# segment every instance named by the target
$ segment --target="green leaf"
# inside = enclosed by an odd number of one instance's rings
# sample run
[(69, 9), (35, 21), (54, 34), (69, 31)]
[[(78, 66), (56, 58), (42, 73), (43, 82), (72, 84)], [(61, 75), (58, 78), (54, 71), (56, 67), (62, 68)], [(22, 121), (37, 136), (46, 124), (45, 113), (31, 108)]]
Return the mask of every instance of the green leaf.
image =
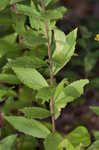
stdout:
[(21, 2), (25, 0), (10, 0), (10, 3), (11, 5), (17, 3), (17, 2)]
[(62, 141), (59, 145), (59, 150), (63, 150), (63, 148), (66, 148), (66, 150), (76, 150), (78, 149), (74, 149), (73, 145), (72, 145), (68, 139), (66, 139)]
[(32, 48), (43, 44), (47, 43), (47, 39), (44, 38), (40, 36), (38, 36), (34, 34), (30, 31), (26, 31), (26, 32), (19, 34), (22, 36), (24, 44), (25, 44), (30, 48)]
[(11, 44), (11, 43), (4, 40), (0, 40), (0, 57), (3, 57), (5, 54), (10, 55), (10, 54), (14, 55), (19, 53), (19, 49), (17, 44)]
[(11, 135), (6, 137), (0, 141), (0, 150), (11, 150), (14, 143), (16, 139), (17, 135)]
[(80, 94), (83, 94), (83, 87), (90, 82), (86, 79), (82, 79), (84, 80), (79, 80), (72, 83), (67, 86), (62, 90), (57, 98), (56, 100), (55, 98), (55, 109), (58, 109), (59, 113), (62, 107), (63, 109), (67, 104), (68, 103), (73, 101), (82, 95)]
[(3, 37), (2, 40), (6, 41), (11, 44), (15, 43), (17, 39), (17, 33), (14, 33)]
[(74, 54), (75, 47), (76, 43), (77, 29), (74, 30), (67, 35), (65, 35), (62, 31), (58, 30), (55, 30), (54, 32), (56, 44), (56, 48), (54, 52), (52, 57), (53, 61), (53, 70), (54, 74), (55, 74), (66, 65), (71, 58)]
[(45, 101), (47, 101), (54, 95), (55, 89), (50, 87), (43, 87), (45, 88), (41, 88), (38, 92), (36, 96), (37, 99), (42, 99), (44, 104)]
[(46, 138), (50, 132), (41, 122), (31, 119), (27, 119), (23, 117), (13, 116), (6, 117), (8, 116), (4, 117), (5, 119), (6, 120), (16, 129), (19, 131), (31, 136), (39, 138)]
[(99, 140), (99, 131), (94, 131), (94, 136), (96, 140)]
[(47, 66), (47, 63), (45, 62), (41, 59), (35, 56), (23, 56), (21, 57), (16, 58), (18, 59), (11, 60), (8, 64), (9, 66), (14, 67), (30, 68), (38, 68), (42, 67)]
[(94, 142), (87, 150), (99, 150), (99, 140), (98, 140)]
[(40, 19), (41, 16), (39, 12), (37, 11), (35, 10), (37, 9), (34, 9), (28, 6), (20, 4), (16, 4), (16, 9), (21, 13), (28, 16), (33, 16), (35, 20), (36, 19)]
[(89, 146), (91, 142), (90, 135), (88, 132), (89, 131), (85, 128), (86, 127), (80, 126), (78, 127), (72, 131), (72, 132), (67, 135), (67, 140), (68, 138), (69, 142), (70, 140), (74, 147), (75, 146), (79, 146), (77, 145), (81, 144), (85, 147)]
[(57, 8), (53, 10), (51, 9), (52, 10), (47, 10), (45, 14), (44, 15), (44, 19), (49, 20), (55, 20), (63, 18), (64, 13), (66, 12), (66, 8), (64, 7), (61, 7)]
[(17, 97), (17, 93), (13, 90), (11, 88), (3, 87), (5, 86), (0, 86), (0, 101), (1, 103), (4, 99), (5, 101), (5, 97), (12, 96)]
[(10, 74), (0, 74), (0, 82), (4, 83), (13, 84), (19, 84), (20, 82), (18, 78), (17, 79), (16, 75)]
[(89, 84), (88, 84), (86, 89), (88, 90), (86, 91), (90, 90), (99, 89), (99, 77), (97, 77), (95, 78), (90, 80)]
[(85, 56), (84, 61), (85, 70), (87, 73), (91, 71), (92, 69), (92, 67), (93, 69), (96, 63), (99, 58), (99, 51), (94, 51), (96, 52), (90, 52)]
[[(0, 25), (6, 26), (7, 28), (7, 25), (12, 25), (14, 23), (11, 16), (11, 12), (10, 14), (11, 11), (8, 10), (8, 12), (7, 10), (4, 14), (3, 10), (1, 13), (0, 11)], [(1, 29), (0, 31), (1, 33)]]
[(2, 0), (4, 1), (0, 1), (0, 11), (4, 10), (7, 6), (9, 4), (10, 0)]
[(99, 115), (99, 106), (90, 106), (90, 108), (97, 114), (95, 115)]
[(35, 69), (29, 68), (23, 68), (19, 67), (21, 68), (15, 67), (13, 67), (13, 69), (19, 79), (26, 85), (30, 88), (37, 90), (39, 90), (39, 89), (44, 87), (48, 87), (48, 84), (41, 74)]
[(51, 116), (50, 112), (46, 109), (38, 107), (26, 107), (22, 109), (19, 109), (24, 113), (26, 117), (30, 118), (43, 119), (48, 117)]
[(54, 96), (54, 100), (58, 99), (57, 98), (60, 94), (64, 88), (65, 83), (67, 83), (67, 79), (64, 79), (57, 85), (56, 90)]
[(45, 150), (57, 150), (58, 148), (59, 143), (62, 141), (62, 138), (58, 133), (52, 134), (53, 133), (49, 134), (47, 138), (45, 139), (44, 144)]

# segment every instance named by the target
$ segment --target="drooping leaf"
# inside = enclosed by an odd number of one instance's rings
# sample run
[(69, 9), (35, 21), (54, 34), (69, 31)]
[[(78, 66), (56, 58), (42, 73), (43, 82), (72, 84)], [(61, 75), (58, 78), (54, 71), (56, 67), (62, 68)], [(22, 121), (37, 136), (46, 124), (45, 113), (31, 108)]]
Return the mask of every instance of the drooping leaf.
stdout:
[(14, 143), (16, 139), (17, 135), (11, 135), (6, 137), (0, 141), (0, 150), (11, 150)]
[(38, 107), (26, 107), (20, 110), (25, 114), (25, 115), (27, 118), (31, 118), (42, 119), (49, 117), (51, 115), (49, 111), (46, 109)]
[(79, 80), (72, 83), (67, 86), (60, 92), (59, 96), (55, 99), (54, 98), (55, 102), (55, 109), (57, 109), (60, 113), (61, 108), (64, 108), (67, 104), (68, 103), (73, 101), (82, 95), (80, 94), (83, 94), (83, 87), (90, 82), (86, 79), (82, 80)]
[(39, 89), (44, 87), (48, 87), (48, 84), (41, 74), (35, 69), (29, 68), (23, 68), (19, 67), (21, 68), (15, 67), (13, 67), (13, 69), (17, 76), (24, 84), (33, 89), (39, 90)]
[(59, 143), (61, 142), (62, 138), (58, 133), (55, 133), (54, 136), (51, 132), (51, 135), (50, 133), (46, 139), (45, 138), (44, 144), (45, 150), (57, 150), (58, 148)]
[(85, 147), (89, 146), (91, 142), (90, 135), (88, 132), (88, 131), (85, 127), (81, 126), (78, 127), (72, 131), (72, 132), (67, 135), (67, 138), (70, 142), (71, 140), (71, 143), (75, 146), (79, 146), (77, 145), (81, 144)]
[(77, 29), (75, 29), (66, 36), (62, 31), (58, 30), (56, 30), (54, 31), (56, 44), (56, 48), (54, 52), (52, 57), (53, 61), (53, 71), (55, 75), (61, 68), (62, 68), (66, 65), (73, 55), (74, 53), (76, 43)]
[(95, 115), (99, 115), (99, 106), (92, 106), (90, 108), (97, 114)]
[(46, 138), (50, 132), (41, 122), (31, 119), (27, 119), (24, 117), (12, 116), (6, 117), (8, 116), (4, 117), (5, 119), (6, 120), (16, 129), (19, 131), (31, 136), (41, 138)]

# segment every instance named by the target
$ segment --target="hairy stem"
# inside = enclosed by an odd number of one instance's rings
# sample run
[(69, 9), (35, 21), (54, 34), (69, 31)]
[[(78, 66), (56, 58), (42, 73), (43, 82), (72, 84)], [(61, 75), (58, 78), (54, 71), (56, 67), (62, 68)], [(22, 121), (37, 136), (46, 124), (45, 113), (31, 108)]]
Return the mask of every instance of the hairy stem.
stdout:
[[(52, 119), (52, 132), (54, 135), (55, 131), (55, 114), (54, 103), (54, 99), (55, 98), (51, 97), (51, 105)], [(48, 54), (49, 60), (52, 58), (50, 45), (50, 41), (48, 31), (49, 31), (48, 27), (48, 23), (46, 20), (45, 22), (46, 36), (46, 37), (48, 41)], [(51, 88), (53, 88), (53, 81), (54, 77), (52, 69), (52, 63), (50, 60), (49, 63), (50, 76)], [(44, 0), (41, 0), (41, 2), (43, 13), (47, 12), (46, 11), (45, 7)]]

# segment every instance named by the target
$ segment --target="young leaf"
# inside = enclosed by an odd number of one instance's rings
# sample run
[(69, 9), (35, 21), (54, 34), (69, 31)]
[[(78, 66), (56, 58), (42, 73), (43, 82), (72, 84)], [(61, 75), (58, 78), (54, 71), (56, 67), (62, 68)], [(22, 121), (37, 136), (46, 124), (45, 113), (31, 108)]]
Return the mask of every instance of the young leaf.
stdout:
[(97, 114), (95, 115), (99, 115), (99, 106), (92, 106), (90, 108)]
[(48, 84), (41, 74), (35, 69), (29, 68), (14, 67), (13, 68), (13, 69), (19, 79), (26, 85), (30, 88), (37, 90), (39, 90), (39, 89), (44, 87), (48, 87)]
[(26, 107), (22, 109), (19, 109), (24, 113), (26, 117), (30, 118), (43, 119), (48, 117), (51, 116), (50, 112), (46, 109), (38, 107)]
[(81, 144), (85, 147), (89, 146), (91, 142), (90, 135), (88, 132), (89, 131), (85, 128), (86, 127), (80, 126), (78, 127), (72, 131), (72, 132), (67, 135), (67, 140), (68, 138), (69, 142), (70, 140), (74, 147), (75, 146), (79, 146), (77, 145)]
[(11, 135), (6, 137), (0, 141), (0, 150), (11, 150), (14, 143), (16, 139), (17, 135)]
[(27, 119), (24, 117), (12, 116), (6, 117), (8, 116), (4, 117), (6, 121), (7, 120), (15, 129), (19, 130), (19, 131), (31, 136), (39, 138), (46, 138), (50, 132), (41, 122), (31, 119)]
[(51, 135), (50, 133), (46, 139), (45, 138), (44, 144), (45, 150), (57, 150), (58, 148), (59, 143), (62, 141), (62, 137), (57, 133), (56, 132), (53, 136), (52, 132)]
[(52, 57), (53, 61), (53, 71), (55, 75), (61, 68), (62, 68), (66, 65), (73, 55), (74, 53), (76, 43), (77, 29), (75, 29), (66, 36), (65, 35), (62, 31), (58, 30), (55, 30), (54, 32), (56, 44), (56, 48), (54, 52)]
[(67, 104), (68, 103), (73, 101), (77, 98), (81, 96), (82, 93), (83, 95), (83, 87), (90, 82), (86, 79), (83, 80), (79, 80), (72, 83), (67, 86), (62, 90), (64, 91), (61, 91), (61, 92), (57, 98), (56, 100), (55, 98), (55, 108), (59, 110), (57, 111), (60, 111), (62, 107), (63, 109)]

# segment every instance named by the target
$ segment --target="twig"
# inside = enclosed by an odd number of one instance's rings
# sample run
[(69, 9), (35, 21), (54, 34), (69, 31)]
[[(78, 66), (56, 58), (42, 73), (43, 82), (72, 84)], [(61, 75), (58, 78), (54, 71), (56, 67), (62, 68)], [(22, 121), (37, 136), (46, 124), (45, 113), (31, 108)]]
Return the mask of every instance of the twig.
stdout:
[[(51, 97), (51, 105), (52, 119), (52, 132), (54, 135), (55, 131), (55, 112), (54, 103), (54, 99), (55, 98)], [(46, 36), (46, 37), (48, 41), (48, 53), (49, 61), (51, 58), (52, 57), (51, 54), (50, 41), (48, 31), (49, 31), (48, 27), (48, 23), (46, 20), (45, 22)], [(49, 63), (50, 76), (51, 88), (53, 88), (53, 81), (54, 77), (52, 69), (52, 63), (51, 60)], [(41, 0), (41, 2), (43, 13), (45, 13), (46, 12), (44, 0)]]

